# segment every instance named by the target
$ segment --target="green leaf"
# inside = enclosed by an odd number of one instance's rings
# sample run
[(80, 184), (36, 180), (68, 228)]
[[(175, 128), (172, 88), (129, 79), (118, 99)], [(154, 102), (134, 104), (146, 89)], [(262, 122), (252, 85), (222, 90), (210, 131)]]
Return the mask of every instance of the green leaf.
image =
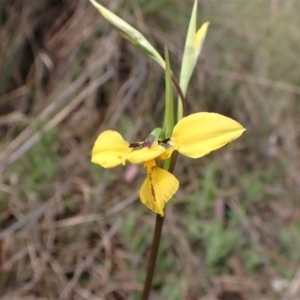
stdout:
[[(192, 74), (198, 57), (201, 52), (202, 47), (204, 42), (207, 30), (209, 23), (207, 22), (202, 25), (200, 29), (196, 33), (197, 13), (197, 6), (198, 2), (195, 0), (191, 16), (186, 38), (185, 46), (183, 56), (180, 77), (180, 82), (179, 84), (181, 88), (184, 95), (186, 95), (187, 88)], [(181, 120), (183, 113), (182, 102), (178, 98), (178, 116), (177, 121)]]
[(164, 70), (165, 68), (165, 63), (162, 57), (144, 36), (136, 29), (130, 25), (122, 19), (95, 1), (93, 0), (89, 0), (97, 9), (100, 13), (119, 33), (123, 37), (128, 40), (148, 55), (154, 59), (161, 65)]

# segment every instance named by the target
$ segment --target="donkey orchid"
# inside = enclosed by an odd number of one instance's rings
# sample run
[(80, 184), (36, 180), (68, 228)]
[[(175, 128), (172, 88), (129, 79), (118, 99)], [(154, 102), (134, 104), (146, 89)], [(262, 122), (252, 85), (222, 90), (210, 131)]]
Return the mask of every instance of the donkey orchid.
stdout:
[(238, 138), (245, 130), (242, 125), (230, 118), (216, 113), (200, 112), (188, 116), (183, 118), (176, 124), (170, 137), (162, 137), (162, 131), (157, 129), (152, 132), (147, 139), (143, 142), (132, 143), (126, 142), (118, 132), (110, 130), (105, 131), (100, 134), (95, 143), (92, 152), (92, 162), (106, 168), (111, 168), (121, 164), (125, 165), (126, 161), (133, 163), (143, 163), (147, 171), (147, 176), (141, 188), (140, 193), (141, 202), (149, 208), (162, 216), (164, 215), (164, 206), (172, 197), (178, 189), (179, 183), (175, 176), (157, 165), (156, 159), (164, 160), (170, 157), (172, 153), (176, 150), (183, 155), (193, 158), (199, 158), (221, 147)]

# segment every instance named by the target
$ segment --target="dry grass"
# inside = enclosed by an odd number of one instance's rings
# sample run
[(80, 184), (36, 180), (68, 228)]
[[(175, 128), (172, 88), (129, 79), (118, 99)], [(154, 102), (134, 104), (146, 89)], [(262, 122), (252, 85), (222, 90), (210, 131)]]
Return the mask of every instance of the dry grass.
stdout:
[[(128, 166), (106, 171), (90, 163), (90, 150), (98, 133), (108, 128), (118, 130), (130, 141), (140, 140), (161, 123), (164, 89), (163, 74), (159, 67), (114, 32), (87, 1), (38, 1), (4, 0), (0, 5), (0, 138), (0, 252), (1, 256), (0, 289), (1, 300), (54, 299), (138, 299), (142, 287), (155, 217), (141, 205), (138, 199), (138, 190), (145, 175), (142, 167)], [(204, 50), (188, 93), (189, 112), (215, 111), (235, 118), (248, 129), (241, 139), (201, 160), (179, 159), (175, 174), (180, 179), (181, 189), (168, 207), (153, 292), (152, 299), (250, 300), (255, 299), (300, 300), (300, 222), (300, 167), (299, 52), (299, 2), (295, 0), (214, 1), (204, 0), (200, 2), (200, 22), (212, 21)], [(165, 41), (170, 49), (174, 70), (178, 72), (184, 37), (192, 1), (133, 1), (101, 1), (139, 28), (161, 49)]]

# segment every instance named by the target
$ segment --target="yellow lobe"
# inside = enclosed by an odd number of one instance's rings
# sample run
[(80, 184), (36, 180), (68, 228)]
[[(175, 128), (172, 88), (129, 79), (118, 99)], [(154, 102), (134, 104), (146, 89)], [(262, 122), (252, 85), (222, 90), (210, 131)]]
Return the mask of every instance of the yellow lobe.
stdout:
[(172, 135), (174, 139), (174, 147), (182, 154), (192, 158), (199, 158), (217, 149), (238, 138), (245, 130), (241, 124), (230, 118), (216, 113), (201, 112), (201, 113), (192, 114), (180, 120), (175, 126)]
[(157, 141), (155, 141), (151, 146), (150, 148), (146, 147), (139, 149), (134, 150), (131, 152), (126, 156), (126, 160), (127, 160), (132, 163), (137, 163), (146, 162), (154, 159), (155, 158), (160, 156), (165, 150), (165, 148), (159, 145)]
[(209, 22), (205, 22), (196, 33), (195, 42), (196, 57), (198, 57), (201, 52), (205, 39), (207, 31), (209, 24)]
[(101, 166), (105, 168), (111, 168), (121, 164), (125, 164), (126, 157), (132, 150), (129, 143), (124, 140), (121, 135), (117, 132), (112, 130), (108, 130), (100, 134), (95, 142), (94, 146), (92, 150), (92, 155), (91, 160), (92, 162)]
[(169, 201), (179, 188), (179, 183), (175, 176), (167, 171), (156, 166), (155, 160), (153, 160), (145, 163), (145, 167), (147, 170), (147, 177), (144, 182), (141, 188), (140, 192), (140, 196), (141, 202), (151, 210), (164, 217), (164, 210), (165, 204)]

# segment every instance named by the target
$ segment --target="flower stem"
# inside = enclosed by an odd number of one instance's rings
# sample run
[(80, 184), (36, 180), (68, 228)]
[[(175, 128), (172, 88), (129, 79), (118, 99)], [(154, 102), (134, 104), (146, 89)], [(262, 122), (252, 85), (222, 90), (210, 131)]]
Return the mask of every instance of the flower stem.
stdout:
[(144, 288), (141, 300), (148, 300), (153, 278), (155, 267), (158, 250), (160, 241), (164, 218), (157, 214), (156, 216), (156, 220), (154, 232), (153, 239), (150, 256), (149, 258), (149, 262), (146, 279), (144, 284)]

